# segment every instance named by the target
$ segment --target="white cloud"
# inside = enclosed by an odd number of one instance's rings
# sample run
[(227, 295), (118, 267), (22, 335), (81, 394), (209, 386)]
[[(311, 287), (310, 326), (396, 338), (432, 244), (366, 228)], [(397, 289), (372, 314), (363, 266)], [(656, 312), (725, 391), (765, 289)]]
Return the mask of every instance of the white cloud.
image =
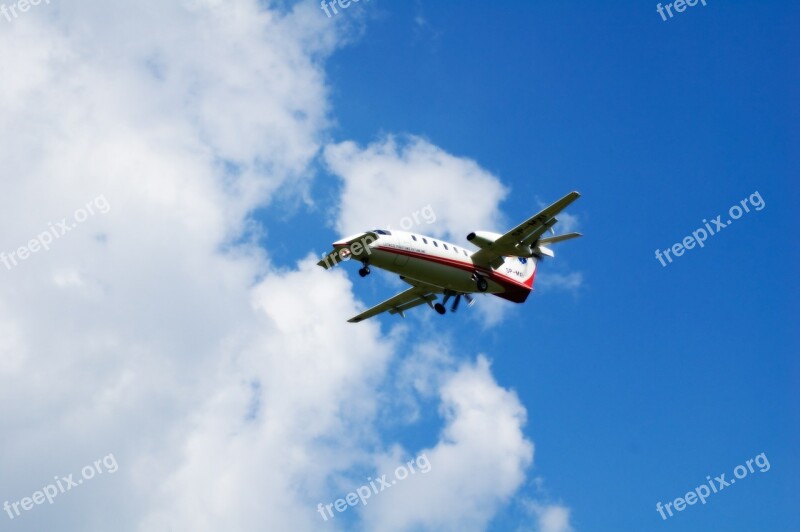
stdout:
[(565, 290), (575, 292), (583, 286), (584, 279), (582, 272), (573, 272), (567, 273), (549, 272), (545, 270), (542, 274), (537, 272), (536, 285), (544, 290), (555, 289)]
[(562, 505), (553, 503), (547, 504), (530, 501), (526, 504), (527, 509), (535, 520), (536, 524), (535, 530), (538, 532), (573, 532), (573, 528), (570, 523), (570, 510), (566, 507)]
[(473, 307), (476, 313), (476, 318), (484, 330), (492, 327), (503, 321), (508, 314), (518, 306), (500, 298), (483, 294), (485, 295), (477, 295)]
[[(410, 218), (413, 223), (415, 212), (420, 212), (416, 219), (421, 221), (410, 230), (448, 239), (458, 244), (466, 242), (466, 235), (475, 230), (501, 230), (504, 225), (498, 216), (498, 206), (508, 191), (499, 180), (470, 159), (454, 156), (421, 138), (412, 136), (399, 140), (393, 135), (362, 148), (349, 141), (327, 146), (325, 150), (325, 160), (331, 171), (343, 180), (342, 196), (336, 219), (336, 229), (342, 234), (350, 234), (380, 226), (404, 229), (403, 218)], [(435, 223), (427, 223), (421, 210), (429, 204), (436, 215)]]
[[(0, 349), (6, 362), (0, 375), (0, 401), (18, 406), (3, 411), (0, 445), (0, 494), (11, 501), (27, 496), (58, 474), (65, 474), (113, 451), (121, 469), (44, 508), (38, 507), (13, 521), (14, 529), (134, 530), (146, 522), (157, 522), (164, 507), (179, 515), (195, 502), (221, 495), (208, 511), (219, 518), (232, 507), (217, 490), (232, 486), (213, 482), (215, 472), (252, 493), (293, 447), (291, 439), (277, 439), (286, 447), (238, 475), (229, 456), (204, 454), (207, 448), (225, 449), (226, 439), (213, 432), (229, 417), (243, 419), (252, 399), (251, 383), (273, 384), (263, 375), (228, 360), (250, 353), (263, 341), (252, 333), (262, 329), (261, 311), (250, 305), (255, 278), (273, 275), (262, 251), (248, 245), (232, 248), (229, 243), (240, 236), (250, 209), (268, 202), (275, 191), (305, 177), (327, 122), (327, 103), (321, 59), (336, 47), (336, 26), (320, 19), (305, 3), (289, 12), (263, 11), (253, 1), (195, 1), (182, 3), (81, 1), (41, 7), (1, 29), (0, 44), (5, 50), (0, 107), (0, 165), (3, 169), (0, 205), (10, 223), (0, 225), (0, 251), (11, 252), (102, 193), (112, 208), (107, 214), (91, 218), (10, 271), (0, 265)], [(160, 496), (195, 473), (196, 457), (209, 458), (203, 465), (203, 481), (170, 500)], [(330, 289), (354, 310), (347, 284), (329, 276)], [(300, 384), (298, 367), (278, 368), (269, 376)], [(335, 345), (333, 360), (341, 364), (349, 350)], [(236, 442), (244, 450), (261, 440), (244, 438)], [(287, 310), (296, 296), (278, 299)], [(279, 412), (292, 421), (296, 412)], [(321, 330), (321, 338), (337, 338)]]
[[(1, 208), (10, 223), (0, 224), (0, 251), (12, 251), (102, 193), (111, 211), (91, 218), (12, 270), (0, 269), (0, 402), (16, 405), (0, 414), (0, 497), (13, 501), (32, 494), (56, 475), (66, 475), (112, 452), (120, 469), (5, 524), (16, 530), (318, 530), (317, 503), (359, 480), (357, 471), (386, 464), (401, 451), (376, 429), (387, 398), (382, 392), (399, 345), (395, 336), (382, 337), (378, 323), (346, 324), (357, 306), (345, 274), (317, 269), (310, 257), (283, 271), (271, 265), (269, 253), (242, 239), (253, 208), (269, 204), (277, 194), (301, 194), (330, 119), (323, 60), (347, 37), (310, 2), (287, 10), (261, 8), (254, 0), (188, 0), (179, 3), (79, 1), (41, 6), (0, 30), (0, 46), (7, 51), (0, 80)], [(514, 394), (495, 383), (485, 359), (453, 371), (452, 355), (445, 355), (408, 392), (440, 397), (447, 420), (442, 439), (429, 453), (435, 471), (421, 489), (433, 500), (466, 504), (474, 523), (485, 524), (521, 484), (533, 450), (522, 432), (526, 412)], [(361, 151), (349, 142), (326, 149), (327, 164), (347, 175), (340, 228), (373, 224), (376, 213), (402, 218), (431, 203), (443, 225), (433, 232), (463, 236), (471, 230), (497, 227), (497, 204), (506, 193), (502, 184), (471, 161), (450, 155), (418, 138), (401, 148), (391, 138)], [(367, 523), (392, 517), (393, 505), (408, 509), (409, 522), (456, 530), (464, 516), (425, 505), (414, 511), (414, 492), (383, 496), (384, 515), (365, 513)], [(379, 163), (393, 167), (387, 182), (400, 207), (375, 211), (363, 204), (381, 199), (371, 166)], [(407, 171), (417, 191), (405, 191), (400, 176)], [(469, 471), (486, 477), (467, 484)]]
[[(498, 508), (510, 498), (523, 482), (526, 470), (533, 460), (533, 445), (522, 432), (526, 414), (516, 395), (498, 386), (491, 375), (488, 361), (480, 356), (474, 364), (463, 364), (441, 387), (441, 409), (446, 424), (439, 441), (433, 448), (420, 451), (426, 455), (432, 468), (427, 474), (413, 476), (392, 487), (392, 491), (375, 498), (364, 510), (367, 529), (400, 530), (443, 530), (464, 531), (483, 530)], [(405, 456), (390, 456), (377, 471), (391, 471)]]
[[(382, 378), (392, 345), (378, 337), (376, 327), (351, 327), (342, 318), (356, 311), (345, 276), (318, 269), (312, 260), (305, 260), (297, 270), (268, 275), (252, 294), (257, 320), (243, 349), (232, 350), (217, 372), (223, 376), (214, 388), (217, 393), (195, 409), (195, 419), (189, 422), (174, 457), (177, 466), (155, 498), (156, 507), (141, 524), (140, 530), (186, 529), (191, 530), (316, 530), (319, 524), (316, 504), (327, 497), (328, 480), (368, 460), (367, 445), (376, 439), (372, 426), (376, 410), (376, 389)], [(297, 297), (311, 281), (319, 289)]]
[[(450, 354), (451, 344), (442, 334), (432, 339), (428, 339), (413, 346), (410, 351), (397, 361), (394, 371), (393, 386), (383, 394), (384, 408), (391, 413), (392, 419), (399, 419), (406, 424), (417, 421), (420, 416), (420, 400), (431, 400), (438, 393), (448, 373), (457, 367), (455, 357)], [(393, 337), (401, 338), (409, 333), (408, 327), (400, 325), (392, 333)]]
[(555, 226), (558, 228), (557, 234), (561, 234), (578, 231), (580, 224), (580, 219), (578, 215), (562, 211), (558, 216), (559, 223)]

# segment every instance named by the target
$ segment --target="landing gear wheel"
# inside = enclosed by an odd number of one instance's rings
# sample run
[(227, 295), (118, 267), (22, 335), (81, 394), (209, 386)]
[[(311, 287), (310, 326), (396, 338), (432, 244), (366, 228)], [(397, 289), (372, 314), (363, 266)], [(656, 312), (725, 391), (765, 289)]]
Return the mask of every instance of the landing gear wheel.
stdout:
[(478, 291), (482, 292), (486, 292), (488, 289), (488, 284), (486, 280), (482, 277), (477, 278), (477, 285)]
[(441, 315), (444, 315), (446, 312), (446, 308), (440, 303), (436, 303), (434, 306), (434, 310)]
[(358, 270), (360, 276), (363, 277), (364, 277), (370, 274), (370, 270), (368, 266), (364, 266)]

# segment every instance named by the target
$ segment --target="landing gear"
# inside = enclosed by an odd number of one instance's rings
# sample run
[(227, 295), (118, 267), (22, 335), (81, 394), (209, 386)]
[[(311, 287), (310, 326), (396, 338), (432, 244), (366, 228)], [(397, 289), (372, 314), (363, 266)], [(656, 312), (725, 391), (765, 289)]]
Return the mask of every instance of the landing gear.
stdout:
[(442, 315), (446, 313), (446, 306), (451, 297), (455, 297), (450, 309), (451, 312), (456, 312), (459, 306), (462, 296), (467, 300), (469, 306), (471, 306), (474, 302), (473, 298), (468, 294), (457, 293), (451, 290), (445, 290), (443, 293), (443, 299), (441, 303), (437, 302), (433, 307), (436, 312)]
[[(455, 294), (455, 299), (450, 309), (451, 312), (455, 313), (459, 307), (461, 301), (462, 295), (466, 299), (468, 306), (471, 307), (475, 302), (472, 296), (468, 294), (464, 293), (465, 294)], [(446, 304), (447, 297), (444, 302)]]
[(358, 272), (361, 277), (365, 277), (371, 273), (371, 271), (367, 262), (365, 261), (362, 263), (363, 267), (358, 270)]
[(476, 282), (477, 288), (479, 292), (486, 292), (488, 289), (488, 282), (482, 276), (478, 275), (476, 275)]

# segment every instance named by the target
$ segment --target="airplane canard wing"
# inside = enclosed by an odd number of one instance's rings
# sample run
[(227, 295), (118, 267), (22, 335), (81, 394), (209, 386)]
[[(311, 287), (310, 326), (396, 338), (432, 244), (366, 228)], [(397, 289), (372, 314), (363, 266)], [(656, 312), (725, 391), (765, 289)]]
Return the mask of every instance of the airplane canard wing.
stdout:
[[(513, 256), (532, 257), (531, 246), (548, 230), (557, 222), (555, 216), (581, 196), (578, 192), (573, 191), (532, 217), (490, 242), (485, 243), (482, 248), (473, 254), (472, 258), (475, 263), (497, 268), (504, 262), (504, 256)], [(580, 236), (577, 232), (541, 240), (538, 243), (553, 243)], [(471, 233), (467, 238), (471, 241), (475, 238), (475, 233)]]
[(359, 322), (379, 314), (387, 311), (391, 314), (399, 314), (404, 317), (404, 311), (426, 303), (430, 305), (432, 301), (436, 300), (438, 294), (442, 290), (434, 290), (421, 286), (415, 286), (402, 292), (383, 302), (348, 320), (348, 322), (354, 323)]

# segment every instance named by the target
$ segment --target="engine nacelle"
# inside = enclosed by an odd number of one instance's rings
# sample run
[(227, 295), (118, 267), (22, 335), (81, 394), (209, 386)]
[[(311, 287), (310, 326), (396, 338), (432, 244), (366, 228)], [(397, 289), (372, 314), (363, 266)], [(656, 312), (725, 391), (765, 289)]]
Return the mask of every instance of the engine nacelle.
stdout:
[(498, 238), (502, 236), (501, 234), (484, 231), (471, 232), (466, 238), (468, 241), (482, 249), (490, 248)]

